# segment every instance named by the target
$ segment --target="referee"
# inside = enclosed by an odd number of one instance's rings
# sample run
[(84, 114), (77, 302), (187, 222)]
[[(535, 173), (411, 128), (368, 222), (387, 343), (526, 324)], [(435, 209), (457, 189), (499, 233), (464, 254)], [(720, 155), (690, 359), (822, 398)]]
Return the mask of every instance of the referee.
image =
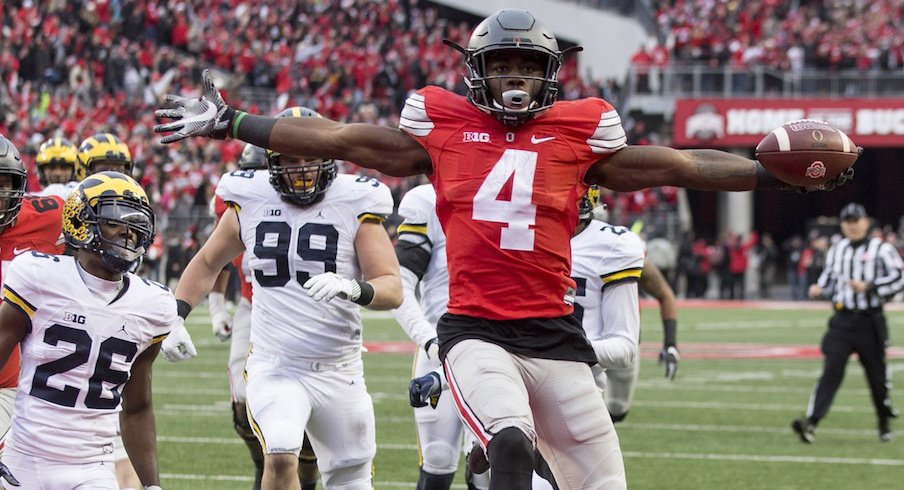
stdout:
[(844, 376), (850, 354), (856, 352), (865, 371), (878, 419), (879, 439), (884, 442), (894, 437), (889, 420), (898, 416), (891, 404), (887, 377), (885, 348), (888, 342), (887, 324), (882, 307), (883, 303), (904, 288), (903, 262), (894, 246), (876, 237), (869, 237), (870, 222), (864, 206), (850, 202), (840, 212), (841, 228), (844, 238), (831, 247), (827, 255), (825, 267), (816, 284), (810, 285), (809, 296), (813, 298), (826, 296), (831, 298), (834, 310), (821, 344), (824, 361), (823, 371), (810, 398), (805, 417), (795, 419), (791, 426), (804, 443), (813, 443), (815, 426), (825, 417)]

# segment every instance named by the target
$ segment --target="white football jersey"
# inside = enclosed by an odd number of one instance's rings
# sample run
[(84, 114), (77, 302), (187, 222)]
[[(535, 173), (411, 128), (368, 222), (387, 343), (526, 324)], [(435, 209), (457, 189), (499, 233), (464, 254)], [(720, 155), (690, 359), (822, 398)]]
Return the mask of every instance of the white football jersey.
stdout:
[(400, 240), (405, 239), (405, 234), (419, 235), (427, 240), (426, 244), (430, 247), (430, 260), (419, 286), (420, 303), (427, 319), (431, 324), (436, 325), (439, 319), (446, 311), (449, 299), (449, 279), (446, 256), (446, 239), (435, 211), (436, 199), (435, 190), (431, 184), (424, 184), (411, 189), (402, 197), (398, 213), (405, 219), (398, 229)]
[(13, 446), (24, 454), (61, 462), (83, 463), (113, 461), (113, 438), (117, 433), (121, 391), (135, 359), (152, 344), (163, 340), (173, 327), (177, 318), (175, 298), (167, 287), (132, 274), (124, 275), (125, 286), (118, 296), (109, 303), (90, 291), (81, 278), (74, 257), (31, 252), (18, 256), (4, 272), (4, 300), (28, 316), (32, 327), (21, 344), (21, 364), (13, 424)]
[(335, 298), (328, 302), (315, 302), (301, 286), (312, 276), (331, 271), (343, 277), (361, 279), (361, 274), (354, 243), (360, 223), (367, 218), (384, 218), (393, 212), (393, 201), (389, 188), (372, 178), (339, 174), (318, 203), (302, 207), (283, 201), (277, 191), (269, 184), (269, 172), (236, 171), (224, 176), (215, 191), (225, 202), (236, 206), (253, 288), (251, 343), (254, 350), (292, 358), (340, 360), (359, 355), (362, 338), (362, 326), (359, 306), (351, 301)]
[(39, 195), (46, 196), (58, 196), (65, 200), (67, 199), (70, 193), (78, 187), (79, 183), (78, 181), (71, 181), (63, 184), (51, 184), (42, 189), (39, 193)]
[(572, 257), (572, 277), (577, 284), (575, 304), (575, 316), (580, 319), (590, 341), (601, 340), (610, 336), (610, 330), (619, 326), (605, 324), (607, 314), (601, 310), (602, 295), (607, 286), (624, 281), (638, 281), (642, 272), (645, 253), (645, 246), (639, 236), (624, 227), (593, 220), (583, 231), (571, 239)]

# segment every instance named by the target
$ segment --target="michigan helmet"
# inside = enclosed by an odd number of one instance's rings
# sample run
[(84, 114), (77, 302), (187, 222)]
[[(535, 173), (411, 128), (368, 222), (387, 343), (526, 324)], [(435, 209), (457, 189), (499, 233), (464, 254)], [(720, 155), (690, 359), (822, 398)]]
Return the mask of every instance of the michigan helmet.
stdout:
[[(475, 106), (483, 111), (491, 114), (506, 125), (519, 125), (550, 108), (556, 100), (558, 93), (558, 74), (566, 53), (583, 49), (578, 46), (561, 52), (555, 36), (528, 11), (519, 9), (505, 9), (492, 14), (480, 23), (473, 32), (466, 49), (448, 40), (443, 41), (463, 53), (469, 74), (466, 80), (468, 85), (468, 100)], [(498, 83), (501, 87), (511, 75), (498, 76), (487, 73), (488, 58), (499, 51), (520, 51), (537, 57), (544, 68), (544, 75), (539, 77), (516, 76), (517, 78), (538, 83), (540, 87), (536, 95), (520, 90), (507, 90), (501, 94), (504, 101), (496, 101), (491, 94), (490, 83)]]
[[(65, 183), (76, 180), (76, 173), (78, 166), (78, 150), (73, 143), (66, 139), (58, 137), (54, 137), (45, 141), (40, 147), (35, 159), (36, 161), (39, 181), (42, 186), (46, 186), (52, 183)], [(62, 182), (50, 182), (45, 172), (53, 165), (59, 165), (68, 166), (71, 174)]]
[(5, 188), (5, 179), (0, 180), (0, 203), (6, 203), (0, 209), (0, 229), (3, 229), (15, 221), (19, 213), (25, 191), (27, 179), (26, 172), (17, 148), (4, 136), (0, 134), (0, 177), (9, 176), (9, 187)]
[(263, 148), (247, 143), (244, 147), (239, 160), (239, 167), (243, 170), (258, 170), (267, 169), (267, 153)]
[(78, 149), (79, 168), (77, 170), (77, 180), (81, 180), (88, 176), (97, 172), (96, 165), (103, 163), (116, 165), (120, 165), (124, 174), (131, 175), (132, 171), (132, 158), (128, 146), (113, 134), (109, 133), (99, 133), (83, 140)]
[[(337, 175), (337, 168), (335, 162), (330, 159), (325, 159), (290, 156), (267, 150), (267, 163), (271, 184), (285, 201), (302, 206), (313, 204), (321, 199)], [(292, 107), (284, 110), (274, 117), (280, 118), (291, 117), (300, 117), (317, 118), (322, 117), (315, 111), (302, 107)]]
[(593, 219), (593, 210), (600, 205), (601, 195), (599, 187), (596, 185), (591, 185), (581, 199), (579, 206), (579, 221), (584, 222)]
[[(67, 242), (72, 247), (99, 254), (105, 267), (116, 272), (127, 272), (135, 269), (153, 241), (155, 233), (155, 216), (145, 192), (139, 184), (129, 176), (118, 172), (104, 171), (86, 177), (69, 196), (64, 206), (62, 231)], [(128, 233), (119, 232), (119, 236), (109, 237), (103, 234), (103, 226), (123, 226)]]

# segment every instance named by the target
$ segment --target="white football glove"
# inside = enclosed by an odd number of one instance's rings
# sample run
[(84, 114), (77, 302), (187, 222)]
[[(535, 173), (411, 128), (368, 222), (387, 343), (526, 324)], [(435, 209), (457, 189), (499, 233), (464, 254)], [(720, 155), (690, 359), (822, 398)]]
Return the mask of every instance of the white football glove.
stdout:
[(659, 355), (658, 364), (665, 364), (665, 377), (670, 380), (674, 380), (677, 372), (680, 355), (677, 347), (673, 346), (666, 347), (664, 346)]
[(209, 303), (209, 309), (211, 317), (212, 331), (220, 340), (224, 342), (230, 338), (232, 334), (232, 323), (233, 319), (227, 310), (225, 304), (225, 297), (223, 293), (211, 292), (208, 297)]
[(304, 283), (303, 288), (308, 289), (308, 294), (316, 301), (329, 301), (337, 296), (341, 298), (353, 301), (357, 299), (361, 296), (361, 288), (357, 281), (342, 277), (332, 272), (326, 272), (312, 277)]
[(190, 335), (184, 325), (184, 321), (180, 316), (176, 326), (162, 343), (161, 349), (166, 360), (170, 362), (180, 362), (195, 357), (197, 352)]
[(167, 118), (173, 121), (153, 126), (156, 133), (170, 132), (172, 133), (161, 138), (160, 142), (165, 144), (181, 140), (190, 136), (206, 136), (216, 139), (224, 139), (227, 135), (227, 131), (236, 111), (227, 105), (214, 85), (211, 77), (210, 70), (204, 69), (202, 76), (203, 91), (201, 98), (188, 98), (172, 94), (167, 95), (165, 99), (168, 108), (155, 110), (156, 118)]

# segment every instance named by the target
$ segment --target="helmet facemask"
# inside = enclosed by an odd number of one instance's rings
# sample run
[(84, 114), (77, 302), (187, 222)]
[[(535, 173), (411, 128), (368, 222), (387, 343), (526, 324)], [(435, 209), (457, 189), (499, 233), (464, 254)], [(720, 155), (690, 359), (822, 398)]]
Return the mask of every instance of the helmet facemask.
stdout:
[[(0, 171), (0, 230), (12, 224), (18, 216), (21, 209), (22, 199), (25, 193), (26, 181), (25, 175), (12, 172), (4, 172)], [(9, 186), (3, 185), (4, 179), (1, 178), (8, 175), (10, 184)]]
[(594, 212), (600, 204), (601, 196), (599, 187), (593, 184), (582, 197), (579, 206), (579, 215), (578, 213), (579, 222), (586, 223), (590, 221), (594, 218), (595, 214)]
[(101, 255), (102, 263), (110, 269), (119, 272), (128, 272), (136, 269), (153, 240), (155, 226), (153, 213), (145, 206), (128, 200), (100, 197), (93, 208), (85, 208), (95, 210), (95, 223), (88, 226), (95, 228), (96, 242), (96, 251)]
[[(530, 47), (518, 46), (513, 43), (505, 43), (470, 52), (466, 63), (470, 76), (467, 80), (469, 88), (469, 100), (477, 107), (492, 114), (506, 125), (519, 125), (550, 108), (556, 100), (558, 93), (558, 72), (561, 66), (561, 54), (538, 46)], [(487, 70), (493, 58), (513, 53), (526, 54), (535, 59), (544, 74), (535, 76), (513, 75), (494, 75)], [(524, 80), (523, 89), (508, 86), (508, 80)], [(494, 88), (499, 98), (493, 96)]]
[(268, 169), (270, 176), (270, 183), (279, 194), (283, 200), (292, 204), (303, 206), (314, 204), (322, 198), (337, 175), (337, 169), (334, 161), (321, 159), (311, 160), (294, 158), (271, 152), (268, 156)]

